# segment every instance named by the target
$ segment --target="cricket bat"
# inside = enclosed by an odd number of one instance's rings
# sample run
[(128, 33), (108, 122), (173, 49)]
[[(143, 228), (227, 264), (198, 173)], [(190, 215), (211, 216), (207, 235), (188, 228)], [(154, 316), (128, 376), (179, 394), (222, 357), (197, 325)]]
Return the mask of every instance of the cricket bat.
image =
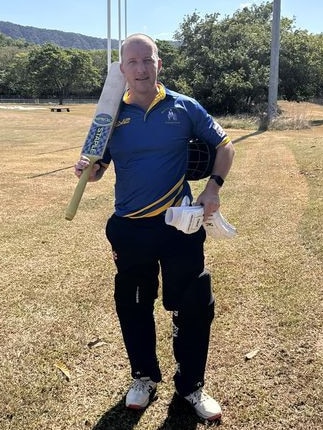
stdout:
[(94, 163), (102, 159), (109, 140), (112, 134), (114, 126), (118, 113), (121, 101), (125, 88), (126, 82), (123, 74), (120, 70), (120, 62), (113, 62), (110, 67), (105, 83), (102, 90), (88, 134), (81, 152), (81, 156), (86, 156), (89, 160), (89, 166), (83, 172), (79, 180), (69, 204), (66, 210), (65, 217), (68, 220), (72, 220), (75, 215), (86, 186)]

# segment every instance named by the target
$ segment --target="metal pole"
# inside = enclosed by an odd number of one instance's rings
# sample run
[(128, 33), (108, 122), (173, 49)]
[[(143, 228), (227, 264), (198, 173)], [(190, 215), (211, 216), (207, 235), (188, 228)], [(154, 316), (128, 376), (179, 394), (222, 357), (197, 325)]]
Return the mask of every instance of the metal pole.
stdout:
[[(111, 0), (107, 0), (107, 67), (109, 72), (112, 60), (111, 58), (112, 56), (111, 33)], [(121, 60), (121, 56), (122, 34), (122, 13), (121, 0), (118, 0), (118, 27), (119, 49), (119, 60)], [(125, 39), (127, 36), (127, 0), (124, 0), (124, 27)]]
[(111, 0), (107, 0), (107, 72), (109, 72), (111, 64)]
[(272, 33), (271, 49), (270, 68), (270, 79), (269, 83), (268, 104), (268, 125), (277, 115), (277, 102), (278, 92), (279, 70), (279, 62), (280, 40), (280, 24), (281, 4), (281, 0), (273, 0), (273, 10)]
[(119, 33), (118, 38), (119, 36), (119, 61), (121, 57), (121, 52), (122, 36), (122, 32), (121, 15), (121, 0), (118, 0), (118, 27)]
[(127, 0), (125, 0), (124, 13), (124, 17), (125, 21), (124, 22), (124, 34), (126, 39), (127, 35)]

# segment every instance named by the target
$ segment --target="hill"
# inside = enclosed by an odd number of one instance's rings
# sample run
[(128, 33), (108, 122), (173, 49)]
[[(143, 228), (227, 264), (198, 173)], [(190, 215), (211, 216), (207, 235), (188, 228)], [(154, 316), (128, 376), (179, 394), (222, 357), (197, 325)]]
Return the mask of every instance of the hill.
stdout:
[[(22, 39), (30, 43), (41, 45), (47, 43), (53, 43), (64, 48), (74, 48), (86, 50), (106, 49), (106, 39), (83, 35), (81, 34), (56, 30), (38, 28), (30, 26), (24, 26), (4, 21), (0, 21), (0, 33), (13, 39), (21, 40)], [(114, 39), (111, 41), (112, 49), (118, 49), (118, 41)]]

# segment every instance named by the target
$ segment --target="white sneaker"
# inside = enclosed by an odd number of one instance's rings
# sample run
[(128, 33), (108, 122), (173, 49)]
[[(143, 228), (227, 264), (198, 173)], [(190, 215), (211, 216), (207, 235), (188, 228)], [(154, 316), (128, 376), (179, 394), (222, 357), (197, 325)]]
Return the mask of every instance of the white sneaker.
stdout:
[(142, 409), (146, 407), (154, 394), (156, 390), (157, 383), (153, 381), (148, 377), (143, 377), (138, 379), (134, 379), (134, 380), (127, 394), (126, 399), (126, 407), (132, 409)]
[(220, 406), (218, 402), (206, 393), (200, 388), (194, 392), (184, 397), (194, 408), (198, 416), (206, 420), (211, 421), (220, 420), (222, 415), (222, 411)]

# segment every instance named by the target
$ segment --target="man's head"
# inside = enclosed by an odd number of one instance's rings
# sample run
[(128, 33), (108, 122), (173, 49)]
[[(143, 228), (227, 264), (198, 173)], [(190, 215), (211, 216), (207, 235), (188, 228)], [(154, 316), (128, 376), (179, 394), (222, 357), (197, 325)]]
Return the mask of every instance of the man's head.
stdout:
[(136, 33), (127, 37), (123, 42), (121, 48), (121, 61), (122, 61), (124, 54), (124, 52), (129, 45), (143, 43), (151, 46), (153, 50), (153, 52), (157, 60), (159, 58), (158, 53), (158, 48), (155, 42), (150, 36), (140, 33)]
[(158, 74), (162, 66), (162, 62), (158, 55), (158, 49), (156, 43), (147, 35), (138, 33), (131, 35), (124, 40), (121, 49), (121, 70), (124, 74), (131, 90), (139, 93), (150, 91), (154, 88), (156, 88)]

